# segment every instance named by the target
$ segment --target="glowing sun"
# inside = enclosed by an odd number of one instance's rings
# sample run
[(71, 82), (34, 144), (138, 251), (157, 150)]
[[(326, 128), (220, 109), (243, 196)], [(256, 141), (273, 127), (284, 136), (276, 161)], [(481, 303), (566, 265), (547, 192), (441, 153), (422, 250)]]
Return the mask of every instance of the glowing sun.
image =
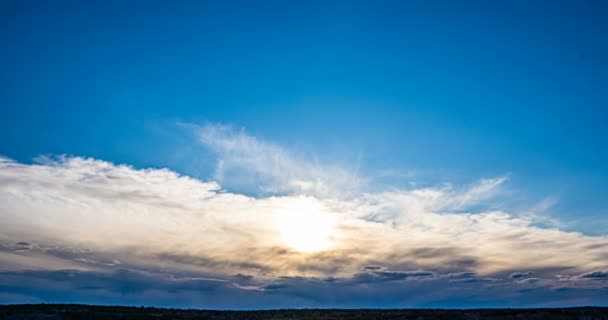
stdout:
[(285, 206), (282, 211), (279, 220), (279, 230), (286, 245), (291, 248), (301, 252), (313, 252), (325, 250), (330, 247), (331, 243), (330, 238), (333, 231), (333, 219), (322, 207), (317, 201), (306, 198), (301, 198)]

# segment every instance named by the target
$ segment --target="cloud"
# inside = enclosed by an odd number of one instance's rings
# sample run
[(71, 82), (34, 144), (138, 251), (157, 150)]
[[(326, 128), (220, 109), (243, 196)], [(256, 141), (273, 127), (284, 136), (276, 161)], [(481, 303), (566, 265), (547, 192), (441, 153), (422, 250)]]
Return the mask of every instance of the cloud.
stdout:
[(594, 272), (590, 272), (584, 273), (575, 277), (575, 279), (583, 279), (602, 280), (608, 280), (608, 271), (592, 271)]
[(459, 272), (455, 273), (451, 273), (446, 275), (448, 279), (469, 279), (475, 277), (476, 273), (472, 272)]
[(214, 178), (221, 183), (250, 190), (256, 190), (268, 194), (294, 193), (299, 194), (311, 194), (319, 196), (323, 196), (349, 193), (361, 187), (364, 182), (362, 178), (350, 171), (338, 166), (322, 166), (311, 161), (304, 161), (279, 146), (248, 135), (244, 129), (238, 130), (230, 126), (215, 124), (206, 124), (195, 129), (202, 144), (217, 154), (218, 160)]
[[(66, 301), (97, 301), (120, 302), (119, 294), (127, 294), (133, 303), (166, 299), (175, 305), (187, 304), (210, 307), (243, 307), (259, 304), (273, 307), (316, 306), (366, 306), (375, 293), (381, 306), (403, 306), (403, 295), (418, 294), (407, 299), (408, 306), (439, 306), (450, 298), (475, 301), (481, 306), (499, 303), (509, 293), (521, 295), (521, 304), (543, 301), (518, 292), (525, 285), (557, 299), (568, 298), (577, 290), (597, 290), (587, 295), (592, 303), (597, 291), (605, 288), (605, 275), (607, 238), (537, 226), (531, 217), (484, 205), (497, 194), (507, 177), (486, 179), (464, 186), (443, 185), (412, 189), (366, 190), (358, 185), (366, 180), (318, 165), (310, 165), (277, 146), (222, 126), (200, 127), (201, 141), (217, 151), (224, 165), (218, 173), (219, 181), (203, 181), (178, 174), (168, 169), (140, 169), (89, 158), (61, 156), (39, 158), (35, 164), (25, 164), (3, 158), (0, 164), (0, 287), (12, 297), (28, 296), (31, 301), (48, 301), (52, 295), (46, 288), (59, 288)], [(306, 219), (310, 209), (332, 221), (327, 247), (319, 251), (304, 252), (289, 244), (283, 231), (285, 218)], [(249, 170), (267, 187), (281, 192), (251, 196), (228, 190), (222, 183), (235, 170)], [(351, 179), (354, 186), (342, 195), (339, 187)], [(309, 181), (313, 187), (296, 186), (292, 181)], [(314, 236), (316, 228), (309, 227), (301, 234)], [(169, 298), (166, 292), (177, 292), (181, 300)], [(227, 301), (241, 301), (234, 297), (243, 298), (238, 306), (231, 306)], [(307, 224), (295, 221), (290, 224), (306, 228)], [(205, 304), (194, 303), (200, 298), (208, 299)], [(527, 277), (532, 273), (519, 270), (534, 270), (534, 278)]]
[(518, 280), (519, 283), (529, 284), (533, 284), (538, 282), (542, 279), (536, 278), (526, 278)]
[[(522, 288), (522, 284), (514, 284), (484, 281), (453, 282), (443, 275), (427, 279), (413, 278), (407, 280), (387, 281), (380, 279), (361, 281), (355, 277), (346, 277), (333, 280), (311, 277), (281, 277), (259, 286), (252, 285), (244, 286), (224, 279), (202, 278), (128, 269), (118, 269), (108, 272), (73, 270), (30, 271), (0, 271), (0, 284), (5, 296), (0, 295), (2, 301), (24, 302), (99, 303), (115, 305), (152, 305), (170, 307), (188, 307), (226, 309), (255, 309), (297, 307), (373, 307), (392, 308), (418, 306), (429, 307), (448, 307), (452, 306), (469, 307), (481, 306), (492, 307), (508, 305), (514, 307), (574, 305), (581, 304), (603, 304), (607, 290), (588, 290), (572, 287), (555, 289), (548, 287), (537, 287), (533, 290)], [(248, 283), (256, 282), (256, 278), (248, 277)], [(537, 285), (532, 283), (524, 285)]]
[(449, 209), (463, 209), (467, 208), (467, 206), (479, 204), (480, 201), (485, 200), (492, 197), (498, 193), (500, 187), (508, 178), (506, 176), (488, 179), (483, 179), (476, 184), (462, 192), (455, 197), (453, 203), (449, 203)]
[(518, 279), (525, 278), (530, 275), (534, 273), (535, 272), (517, 272), (509, 275), (509, 278), (512, 279)]
[(418, 270), (410, 271), (398, 271), (390, 270), (386, 268), (377, 266), (363, 266), (363, 272), (354, 275), (352, 279), (358, 282), (373, 282), (396, 281), (411, 279), (429, 279), (437, 277), (434, 272)]

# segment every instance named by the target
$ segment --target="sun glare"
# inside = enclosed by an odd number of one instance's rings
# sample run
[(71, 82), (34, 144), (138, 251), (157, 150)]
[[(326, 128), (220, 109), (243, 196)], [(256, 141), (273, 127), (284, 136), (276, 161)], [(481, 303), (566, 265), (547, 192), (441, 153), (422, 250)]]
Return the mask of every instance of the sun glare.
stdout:
[(314, 200), (303, 198), (293, 202), (284, 207), (281, 213), (279, 228), (285, 244), (291, 248), (301, 252), (313, 252), (325, 250), (330, 247), (331, 243), (330, 238), (333, 228), (333, 222), (331, 216), (323, 210), (322, 206)]

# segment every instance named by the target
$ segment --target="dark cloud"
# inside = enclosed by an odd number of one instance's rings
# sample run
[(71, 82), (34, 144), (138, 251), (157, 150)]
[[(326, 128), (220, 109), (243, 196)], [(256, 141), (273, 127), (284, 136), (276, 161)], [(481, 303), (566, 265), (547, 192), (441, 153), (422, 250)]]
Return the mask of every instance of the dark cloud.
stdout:
[(201, 254), (195, 256), (193, 255), (166, 253), (155, 255), (155, 258), (161, 261), (168, 261), (185, 265), (189, 265), (208, 268), (208, 269), (223, 270), (228, 270), (232, 269), (239, 270), (255, 269), (265, 273), (270, 273), (272, 270), (267, 266), (261, 264), (250, 262), (245, 262), (238, 260), (219, 259), (205, 256)]
[(608, 280), (608, 271), (607, 271), (601, 270), (603, 271), (596, 271), (585, 273), (582, 274), (577, 276), (576, 278), (581, 279), (593, 279), (604, 280)]
[(247, 275), (239, 273), (239, 274), (234, 275), (233, 277), (236, 281), (243, 282), (248, 282), (246, 283), (252, 282), (255, 278), (255, 277), (251, 275)]
[(450, 273), (446, 275), (447, 278), (452, 279), (467, 279), (475, 277), (476, 273), (472, 272), (459, 272), (457, 273)]
[(276, 290), (286, 288), (289, 286), (285, 283), (272, 283), (267, 285), (266, 285), (262, 287), (262, 289), (267, 290)]
[(72, 261), (85, 264), (101, 266), (112, 266), (119, 265), (120, 262), (106, 254), (85, 249), (80, 249), (60, 247), (53, 248), (40, 248), (39, 251), (44, 253), (50, 256), (58, 258)]
[(383, 269), (383, 267), (376, 265), (370, 265), (368, 266), (364, 266), (362, 269), (366, 271), (370, 271), (381, 270)]
[(98, 252), (82, 248), (77, 248), (57, 246), (44, 246), (44, 245), (21, 241), (20, 242), (5, 244), (0, 244), (0, 251), (11, 252), (19, 254), (23, 256), (34, 256), (44, 258), (55, 258), (60, 260), (64, 260), (74, 266), (89, 265), (93, 265), (101, 267), (115, 266), (121, 264), (116, 258), (117, 252), (110, 254), (102, 252)]
[[(133, 303), (167, 305), (164, 299), (174, 305), (188, 306), (191, 298), (199, 296), (204, 296), (210, 299), (215, 295), (220, 296), (222, 301), (231, 295), (233, 291), (238, 294), (238, 289), (233, 289), (229, 283), (220, 279), (209, 279), (182, 277), (164, 274), (157, 274), (126, 269), (117, 269), (110, 272), (91, 272), (76, 270), (39, 271), (28, 271), (0, 272), (0, 291), (9, 293), (25, 295), (43, 301), (95, 303), (129, 304)], [(179, 298), (188, 298), (188, 304), (180, 303)]]
[(297, 271), (302, 274), (308, 274), (312, 273), (321, 274), (335, 274), (340, 272), (344, 266), (353, 265), (357, 260), (352, 256), (352, 252), (346, 251), (330, 251), (328, 252), (311, 255), (309, 259), (294, 266)]
[(541, 280), (538, 278), (525, 278), (517, 281), (519, 282), (517, 283), (531, 284), (539, 282)]
[[(217, 279), (202, 276), (194, 277), (125, 269), (117, 269), (107, 272), (98, 272), (74, 270), (39, 271), (0, 271), (0, 292), (6, 293), (0, 297), (0, 303), (8, 302), (3, 297), (19, 297), (23, 301), (34, 301), (131, 305), (152, 305), (172, 307), (188, 307), (222, 309), (254, 309), (296, 307), (338, 307), (342, 308), (363, 307), (397, 308), (410, 307), (492, 307), (505, 305), (525, 307), (550, 301), (556, 305), (568, 305), (569, 301), (574, 301), (578, 304), (606, 305), (606, 290), (571, 288), (559, 290), (553, 287), (538, 286), (525, 290), (514, 282), (492, 283), (469, 272), (439, 274), (429, 271), (395, 271), (380, 267), (362, 268), (366, 270), (352, 277), (334, 278), (296, 277), (283, 277), (267, 280), (252, 275), (238, 274), (225, 279)], [(255, 288), (234, 286), (234, 282), (261, 284)], [(525, 278), (525, 282), (534, 283), (533, 278)], [(460, 278), (467, 281), (452, 281)]]
[(475, 270), (480, 264), (479, 259), (466, 253), (462, 250), (455, 248), (448, 247), (440, 248), (435, 248), (423, 247), (404, 252), (394, 253), (379, 257), (369, 263), (373, 265), (382, 265), (394, 270), (409, 270), (432, 269), (436, 272), (447, 273), (451, 273)]
[(390, 280), (402, 280), (410, 278), (424, 278), (435, 277), (435, 274), (433, 272), (425, 271), (375, 271), (371, 273), (383, 279)]
[(469, 278), (465, 279), (455, 280), (457, 281), (469, 283), (493, 283), (499, 281), (499, 279), (491, 278)]
[(527, 272), (519, 272), (511, 273), (508, 277), (511, 279), (519, 279), (524, 278), (534, 273), (534, 272), (529, 271)]
[(436, 248), (424, 247), (422, 248), (416, 248), (410, 252), (411, 256), (418, 258), (435, 258), (445, 256), (453, 256), (458, 255), (459, 250), (455, 248), (451, 248), (447, 247), (443, 248)]
[(427, 279), (436, 277), (435, 272), (417, 270), (413, 271), (394, 271), (380, 266), (374, 265), (363, 267), (363, 272), (354, 275), (351, 279), (352, 281), (361, 283), (370, 282), (368, 283), (391, 281), (396, 281), (410, 279), (410, 278), (417, 279)]
[(500, 281), (494, 278), (478, 277), (476, 273), (472, 272), (459, 272), (457, 273), (450, 273), (445, 275), (441, 275), (440, 278), (445, 278), (452, 282), (473, 283), (490, 283)]
[(23, 252), (31, 250), (33, 247), (32, 243), (26, 242), (20, 241), (20, 242), (0, 244), (0, 251), (9, 252)]

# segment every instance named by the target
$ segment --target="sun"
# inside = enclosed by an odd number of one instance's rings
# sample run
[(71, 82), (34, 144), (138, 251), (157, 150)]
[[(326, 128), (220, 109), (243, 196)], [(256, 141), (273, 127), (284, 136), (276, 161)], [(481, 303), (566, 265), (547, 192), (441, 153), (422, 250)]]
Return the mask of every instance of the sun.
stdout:
[(310, 253), (328, 249), (331, 245), (331, 235), (333, 231), (333, 219), (316, 200), (308, 198), (298, 198), (283, 207), (280, 213), (279, 223), (279, 227), (284, 243), (289, 247), (297, 251)]

